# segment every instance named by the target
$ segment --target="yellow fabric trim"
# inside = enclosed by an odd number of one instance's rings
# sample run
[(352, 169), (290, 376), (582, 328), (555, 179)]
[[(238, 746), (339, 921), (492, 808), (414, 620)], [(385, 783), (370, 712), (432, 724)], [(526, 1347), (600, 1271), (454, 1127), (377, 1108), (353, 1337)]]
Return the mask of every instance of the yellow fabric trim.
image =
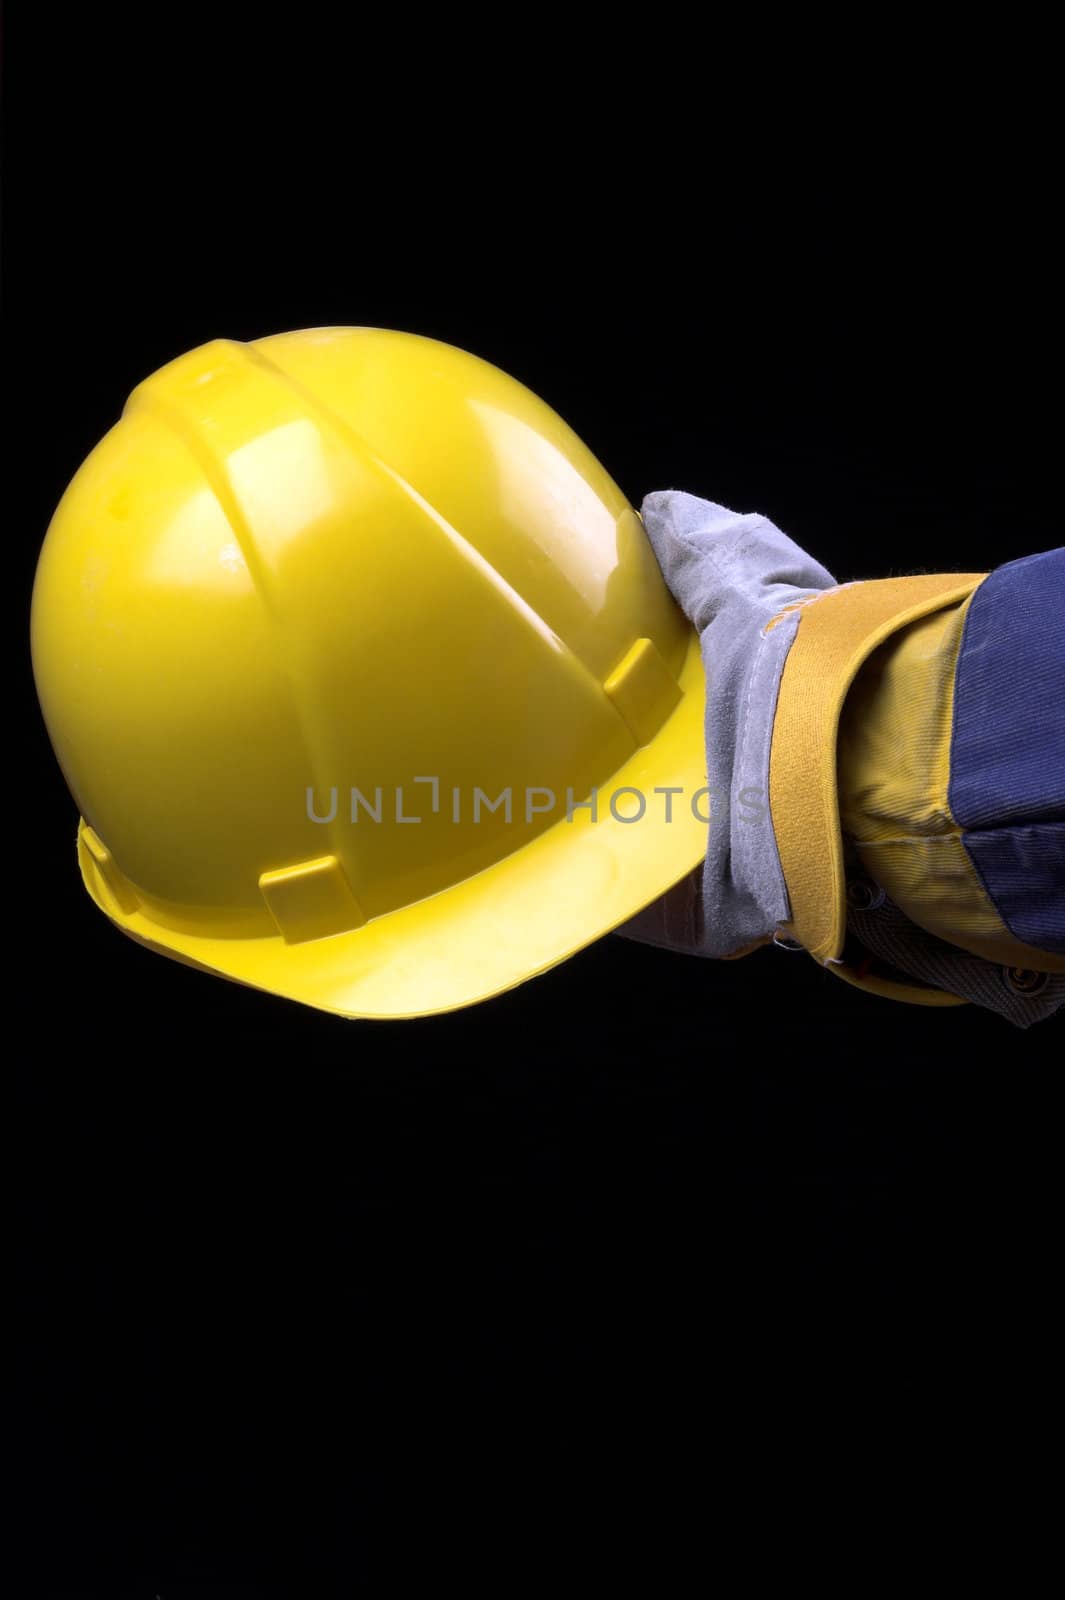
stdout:
[(871, 974), (861, 974), (854, 968), (844, 963), (834, 963), (827, 967), (829, 971), (846, 982), (869, 993), (894, 1000), (929, 1007), (955, 1006), (969, 1004), (964, 998), (940, 989), (928, 988)]
[(938, 937), (994, 963), (1051, 972), (1065, 971), (1065, 958), (1029, 946), (1010, 934), (978, 877), (948, 803), (955, 671), (971, 595), (962, 602), (911, 623), (880, 645), (866, 660), (848, 695), (840, 717), (838, 744), (838, 792), (842, 831), (853, 840), (864, 868), (911, 920)]
[[(962, 601), (921, 618), (894, 633), (869, 655), (851, 688), (841, 712), (838, 741), (839, 804), (842, 830), (862, 846), (907, 836), (939, 836), (955, 828), (948, 801), (954, 678), (964, 623), (972, 595)], [(895, 898), (889, 885), (873, 874)]]
[(857, 583), (827, 591), (804, 607), (781, 679), (770, 760), (770, 809), (793, 918), (787, 931), (822, 963), (841, 956), (846, 924), (845, 889), (836, 771), (838, 721), (845, 698), (859, 667), (883, 640), (915, 620), (969, 596), (985, 574), (930, 574)]

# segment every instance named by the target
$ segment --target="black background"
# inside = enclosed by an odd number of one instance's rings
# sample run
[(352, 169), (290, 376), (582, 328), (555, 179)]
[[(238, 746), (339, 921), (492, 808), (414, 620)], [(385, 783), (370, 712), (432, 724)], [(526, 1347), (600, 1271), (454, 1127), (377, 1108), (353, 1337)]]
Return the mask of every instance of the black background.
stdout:
[[(162, 961), (114, 933), (80, 889), (73, 852), (76, 817), (39, 722), (25, 644), (29, 594), (39, 544), (64, 485), (143, 375), (194, 344), (336, 322), (399, 327), (463, 345), (522, 379), (568, 419), (632, 498), (672, 485), (771, 516), (843, 580), (919, 570), (980, 570), (1060, 542), (1060, 261), (1036, 91), (1007, 144), (1001, 97), (914, 128), (935, 83), (895, 80), (875, 104), (871, 142), (853, 121), (865, 87), (856, 76), (801, 149), (810, 101), (768, 128), (767, 83), (727, 96), (724, 74), (686, 65), (684, 39), (612, 73), (549, 51), (519, 94), (514, 39), (457, 78), (447, 43), (318, 31), (221, 49), (215, 21), (82, 22), (44, 10), (9, 42), (5, 319), (11, 412), (6, 531), (20, 731), (9, 919), (14, 1219), (12, 1519), (18, 1594), (346, 1594), (427, 1569), (434, 1584), (488, 1571), (504, 1593), (524, 1577), (591, 1584), (620, 1569), (672, 1588), (686, 1559), (701, 1582), (733, 1541), (751, 1573), (772, 1550), (813, 1571), (857, 1517), (873, 1519), (864, 1561), (881, 1569), (905, 1528), (943, 1529), (962, 1461), (995, 1493), (1032, 1461), (1015, 1428), (1045, 1416), (1053, 1295), (1060, 1032), (1053, 1021), (1025, 1035), (980, 1012), (909, 1009), (859, 994), (784, 951), (717, 966), (609, 939), (517, 991), (466, 1013), (396, 1026), (341, 1022)], [(990, 1527), (969, 1500), (958, 1543), (985, 1549)], [(891, 1487), (873, 1493), (870, 1474), (892, 1459)]]

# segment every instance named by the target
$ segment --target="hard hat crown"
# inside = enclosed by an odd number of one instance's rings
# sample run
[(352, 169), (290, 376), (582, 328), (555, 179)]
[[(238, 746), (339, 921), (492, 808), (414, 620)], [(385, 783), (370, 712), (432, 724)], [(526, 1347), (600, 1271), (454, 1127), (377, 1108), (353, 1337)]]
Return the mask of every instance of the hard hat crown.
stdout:
[(615, 484), (563, 421), (521, 385), (482, 361), (429, 339), (371, 329), (318, 329), (241, 345), (217, 340), (169, 364), (134, 391), (121, 420), (85, 462), (57, 510), (40, 560), (33, 610), (34, 663), (42, 707), (61, 764), (83, 814), (82, 867), (92, 893), (128, 930), (189, 958), (180, 941), (280, 940), (291, 947), (354, 931), (463, 884), (562, 822), (566, 805), (608, 782), (668, 720), (679, 700), (690, 632), (667, 594), (638, 518)]

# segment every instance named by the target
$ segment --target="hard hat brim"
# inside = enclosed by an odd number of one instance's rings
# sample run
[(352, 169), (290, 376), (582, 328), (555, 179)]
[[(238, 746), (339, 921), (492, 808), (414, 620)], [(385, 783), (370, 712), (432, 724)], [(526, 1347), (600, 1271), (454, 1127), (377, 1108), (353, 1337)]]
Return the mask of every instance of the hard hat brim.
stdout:
[[(587, 809), (577, 810), (504, 859), (449, 889), (346, 932), (296, 945), (280, 937), (218, 938), (176, 931), (117, 901), (79, 829), (79, 860), (85, 885), (97, 905), (126, 933), (159, 953), (268, 992), (348, 1018), (411, 1018), (448, 1012), (491, 998), (555, 966), (619, 926), (673, 886), (703, 860), (706, 850), (705, 680), (697, 635), (692, 632), (680, 677), (681, 699), (665, 723), (599, 791), (596, 819)], [(613, 809), (609, 796), (623, 790), (637, 790), (647, 803), (636, 821), (631, 793)], [(674, 789), (668, 820), (665, 787)]]

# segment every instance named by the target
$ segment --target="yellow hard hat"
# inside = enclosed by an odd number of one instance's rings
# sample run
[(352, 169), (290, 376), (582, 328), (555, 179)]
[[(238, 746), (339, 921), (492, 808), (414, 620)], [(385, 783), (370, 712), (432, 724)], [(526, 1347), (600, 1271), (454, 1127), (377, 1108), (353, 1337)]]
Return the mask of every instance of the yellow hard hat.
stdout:
[(40, 557), (33, 598), (32, 647), (39, 698), (57, 757), (81, 812), (78, 857), (89, 894), (122, 930), (160, 952), (247, 984), (346, 1016), (393, 1017), (441, 1012), (487, 998), (545, 970), (622, 923), (692, 870), (706, 854), (706, 801), (689, 803), (704, 783), (704, 678), (696, 636), (669, 597), (636, 511), (566, 424), (525, 388), (485, 362), (434, 340), (370, 328), (321, 328), (241, 344), (216, 340), (172, 362), (134, 390), (121, 419), (82, 465), (56, 511)]

